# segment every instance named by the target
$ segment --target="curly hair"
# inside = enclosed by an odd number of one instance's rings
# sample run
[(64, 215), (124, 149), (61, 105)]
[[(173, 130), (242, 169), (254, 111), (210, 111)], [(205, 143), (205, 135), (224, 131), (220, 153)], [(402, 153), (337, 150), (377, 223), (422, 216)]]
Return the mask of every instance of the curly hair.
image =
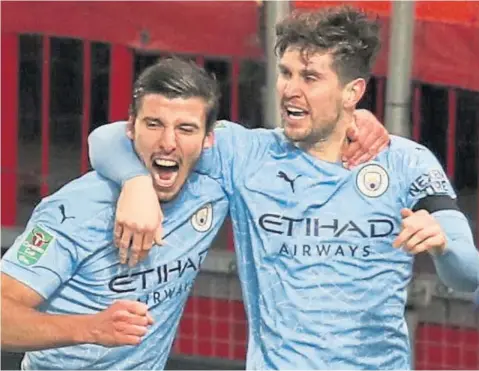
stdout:
[(281, 57), (288, 47), (297, 47), (306, 59), (315, 53), (331, 52), (333, 59), (332, 67), (337, 73), (341, 82), (346, 83), (357, 78), (369, 79), (376, 56), (380, 48), (379, 27), (378, 19), (369, 19), (366, 14), (350, 6), (324, 8), (316, 11), (301, 12), (296, 10), (276, 25), (276, 33), (277, 39), (275, 47), (275, 53)]

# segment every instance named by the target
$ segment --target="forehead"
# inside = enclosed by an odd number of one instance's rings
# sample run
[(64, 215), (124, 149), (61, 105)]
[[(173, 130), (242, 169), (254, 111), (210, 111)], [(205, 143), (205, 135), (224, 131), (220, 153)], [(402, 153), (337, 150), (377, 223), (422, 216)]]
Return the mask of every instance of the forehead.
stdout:
[(299, 70), (307, 69), (322, 73), (334, 73), (332, 67), (333, 57), (331, 52), (318, 50), (305, 53), (298, 47), (293, 46), (286, 49), (280, 60), (280, 64), (292, 70), (296, 69)]
[(160, 119), (165, 124), (172, 123), (170, 124), (185, 122), (192, 123), (196, 123), (199, 125), (205, 125), (208, 106), (207, 102), (202, 98), (197, 97), (185, 98), (169, 98), (160, 94), (145, 94), (142, 98), (138, 114), (141, 117), (151, 117)]

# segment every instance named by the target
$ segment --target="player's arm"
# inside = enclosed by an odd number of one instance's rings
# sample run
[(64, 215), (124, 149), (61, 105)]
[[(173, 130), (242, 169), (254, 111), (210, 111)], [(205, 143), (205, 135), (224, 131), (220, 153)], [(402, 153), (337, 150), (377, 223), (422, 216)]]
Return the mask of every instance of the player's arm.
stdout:
[(473, 292), (479, 285), (479, 253), (474, 244), (472, 233), (466, 217), (459, 209), (454, 191), (442, 168), (430, 151), (419, 145), (415, 148), (411, 148), (412, 152), (403, 164), (403, 173), (405, 177), (403, 186), (407, 193), (404, 197), (405, 208), (401, 212), (403, 220), (403, 227), (394, 244), (395, 247), (402, 247), (414, 254), (427, 251), (431, 254), (439, 277), (448, 287), (461, 291)]
[(139, 176), (149, 176), (149, 173), (135, 151), (132, 142), (126, 134), (127, 126), (127, 121), (122, 121), (97, 127), (88, 137), (89, 151), (89, 156), (92, 167), (100, 174), (105, 177), (120, 185), (129, 179)]
[(141, 341), (141, 337), (147, 332), (147, 325), (151, 323), (151, 319), (147, 318), (147, 309), (145, 304), (133, 301), (126, 301), (118, 302), (106, 310), (96, 314), (86, 315), (53, 315), (40, 312), (36, 308), (44, 302), (44, 298), (31, 288), (6, 274), (2, 273), (1, 278), (1, 308), (2, 312), (1, 321), (1, 346), (5, 351), (20, 352), (31, 351), (90, 343), (107, 346), (126, 345), (136, 345)]
[(6, 274), (2, 273), (1, 278), (1, 344), (3, 350), (20, 352), (58, 347), (93, 342), (93, 335), (87, 330), (90, 316), (49, 315), (40, 312), (35, 309), (44, 302), (44, 298), (32, 289)]
[[(152, 188), (151, 182), (146, 179), (149, 173), (135, 152), (131, 141), (126, 134), (126, 122), (118, 122), (98, 127), (89, 135), (89, 157), (93, 168), (103, 176), (121, 185), (132, 178), (144, 176), (144, 185)], [(216, 143), (213, 149), (205, 151), (206, 155), (202, 157), (197, 169), (217, 179), (221, 178), (232, 164), (235, 153), (242, 154), (252, 149), (256, 143), (251, 143), (258, 137), (249, 133), (248, 129), (236, 124), (221, 121), (218, 130), (224, 125), (228, 130), (222, 132), (215, 130), (217, 137)], [(390, 139), (387, 131), (371, 112), (364, 110), (355, 110), (355, 124), (348, 132), (349, 144), (343, 150), (343, 160), (352, 166), (368, 161), (374, 157), (389, 144)], [(223, 169), (226, 165), (227, 169)]]
[[(151, 323), (151, 319), (147, 313), (147, 308), (144, 304), (135, 302), (119, 302), (102, 311), (94, 314), (65, 315), (47, 314), (39, 309), (63, 283), (71, 277), (76, 267), (76, 252), (73, 244), (65, 238), (65, 231), (61, 233), (44, 225), (34, 225), (18, 238), (2, 259), (1, 290), (1, 341), (2, 349), (15, 352), (20, 352), (53, 348), (86, 343), (93, 343), (109, 346), (138, 344), (145, 332), (147, 325)], [(44, 241), (38, 243), (40, 237)], [(33, 237), (36, 232), (37, 237)]]
[[(154, 240), (161, 245), (161, 225), (163, 218), (151, 180), (146, 169), (134, 151), (131, 140), (126, 136), (126, 122), (100, 126), (89, 135), (90, 160), (94, 169), (102, 175), (124, 186), (118, 204), (115, 228), (115, 243), (120, 249), (121, 262), (126, 263), (128, 249), (132, 243), (133, 254), (130, 263), (134, 264), (141, 252), (148, 252)], [(223, 186), (227, 192), (232, 192), (235, 174), (241, 174), (241, 169), (247, 159), (254, 158), (257, 151), (261, 148), (262, 134), (258, 131), (250, 131), (236, 124), (221, 121), (215, 130), (215, 144), (212, 149), (204, 151), (196, 170), (217, 179)], [(352, 166), (369, 160), (389, 144), (389, 136), (383, 125), (367, 110), (356, 110), (355, 115), (355, 126), (348, 131), (350, 142), (344, 149), (343, 161)]]
[[(93, 168), (102, 175), (116, 182), (124, 185), (117, 206), (114, 235), (116, 245), (119, 249), (121, 262), (126, 264), (129, 246), (132, 248), (128, 264), (134, 265), (140, 256), (146, 254), (151, 248), (154, 240), (161, 245), (161, 223), (163, 218), (156, 192), (153, 187), (152, 180), (146, 169), (134, 151), (131, 140), (126, 136), (126, 123), (116, 123), (99, 127), (89, 135), (90, 158)], [(235, 175), (241, 173), (241, 164), (249, 153), (254, 156), (253, 152), (260, 149), (258, 131), (247, 130), (240, 125), (224, 121), (217, 124), (215, 130), (215, 143), (212, 149), (204, 150), (195, 170), (211, 177), (218, 181), (227, 191), (232, 189), (232, 183)], [(124, 170), (118, 171), (121, 166)]]

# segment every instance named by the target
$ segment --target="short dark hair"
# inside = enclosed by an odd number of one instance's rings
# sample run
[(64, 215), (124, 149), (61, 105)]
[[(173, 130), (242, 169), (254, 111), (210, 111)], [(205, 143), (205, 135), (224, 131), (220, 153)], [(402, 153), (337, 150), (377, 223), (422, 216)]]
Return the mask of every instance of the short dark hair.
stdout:
[(337, 7), (330, 7), (314, 11), (296, 11), (292, 13), (276, 25), (276, 33), (277, 39), (274, 51), (281, 57), (289, 46), (299, 47), (301, 53), (306, 57), (312, 53), (319, 52), (331, 52), (333, 57), (333, 67), (337, 73), (341, 82), (346, 83), (358, 78), (369, 79), (376, 56), (380, 48), (379, 25), (378, 18), (369, 19), (366, 14), (350, 6), (341, 6)]
[(214, 76), (209, 74), (201, 67), (192, 61), (183, 60), (177, 57), (170, 57), (161, 60), (145, 69), (140, 75), (134, 83), (132, 104), (130, 110), (131, 116), (136, 116), (141, 106), (142, 98), (148, 94), (161, 94), (169, 99), (178, 98), (191, 98), (196, 97), (204, 99), (208, 106), (206, 114), (206, 131), (211, 130), (216, 122), (219, 110), (220, 91), (216, 80)]

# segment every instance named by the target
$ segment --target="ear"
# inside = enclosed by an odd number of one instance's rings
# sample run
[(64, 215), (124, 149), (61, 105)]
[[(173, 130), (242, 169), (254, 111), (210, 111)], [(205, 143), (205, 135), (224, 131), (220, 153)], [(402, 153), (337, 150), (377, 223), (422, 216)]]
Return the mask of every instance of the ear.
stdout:
[(131, 115), (130, 115), (127, 123), (126, 130), (126, 134), (129, 139), (134, 140), (135, 119), (135, 117)]
[(364, 94), (366, 89), (366, 82), (363, 78), (359, 78), (350, 82), (344, 87), (343, 92), (343, 104), (345, 108), (350, 109), (354, 109)]
[(207, 134), (204, 140), (203, 147), (203, 149), (207, 149), (212, 147), (213, 146), (215, 137), (214, 130), (210, 130)]

